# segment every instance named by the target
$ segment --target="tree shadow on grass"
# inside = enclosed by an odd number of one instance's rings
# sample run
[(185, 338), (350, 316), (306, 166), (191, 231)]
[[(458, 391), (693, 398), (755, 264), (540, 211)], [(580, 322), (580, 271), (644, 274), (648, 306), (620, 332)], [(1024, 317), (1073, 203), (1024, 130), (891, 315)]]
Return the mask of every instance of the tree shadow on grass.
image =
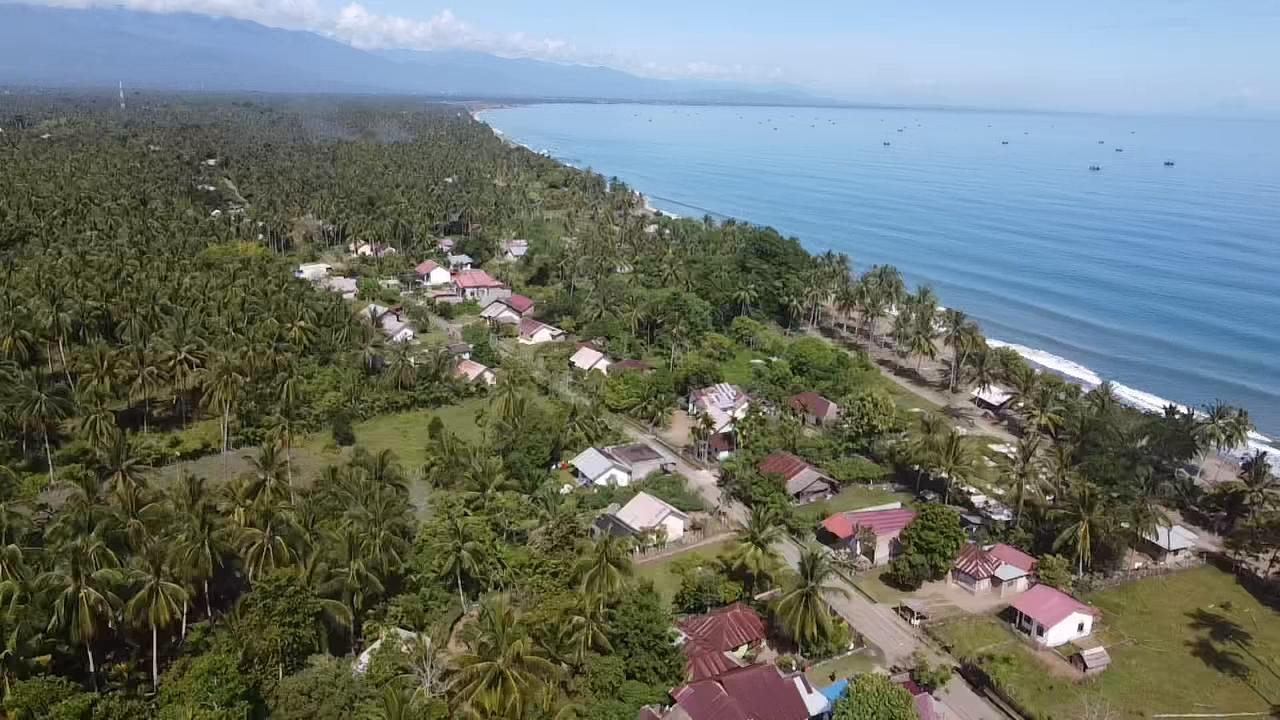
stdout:
[[(1239, 680), (1270, 706), (1274, 701), (1261, 691), (1253, 681), (1253, 667), (1244, 661), (1245, 654), (1260, 667), (1275, 675), (1269, 664), (1252, 652), (1253, 635), (1233, 620), (1219, 613), (1199, 608), (1185, 614), (1190, 620), (1189, 627), (1204, 634), (1200, 637), (1186, 642), (1192, 656), (1202, 661), (1205, 665), (1219, 673)], [(1225, 647), (1226, 643), (1235, 645), (1239, 651)]]

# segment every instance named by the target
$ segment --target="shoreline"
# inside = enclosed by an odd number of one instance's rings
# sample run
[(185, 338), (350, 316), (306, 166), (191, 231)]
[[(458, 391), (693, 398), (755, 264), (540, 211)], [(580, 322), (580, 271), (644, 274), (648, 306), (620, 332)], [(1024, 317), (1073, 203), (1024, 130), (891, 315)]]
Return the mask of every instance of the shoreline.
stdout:
[[(1009, 347), (1037, 370), (1053, 374), (1088, 391), (1110, 379), (1088, 367), (1047, 351), (996, 338), (986, 337), (990, 347)], [(1157, 414), (1170, 405), (1198, 414), (1203, 414), (1200, 410), (1179, 402), (1168, 400), (1155, 394), (1114, 380), (1110, 381), (1121, 404), (1146, 413)], [(1256, 451), (1266, 452), (1271, 458), (1280, 458), (1280, 442), (1256, 430), (1250, 431), (1246, 445), (1220, 454), (1239, 460)], [(510, 137), (480, 116), (487, 111), (518, 107), (514, 104), (499, 106), (478, 108), (470, 112), (472, 119), (484, 124), (501, 140), (509, 145), (521, 147), (537, 154), (550, 158), (567, 167), (581, 169), (554, 156), (550, 151), (539, 151)], [(643, 199), (646, 210), (677, 219), (682, 217), (651, 205), (650, 195), (636, 190)], [(710, 211), (706, 211), (713, 216), (727, 217)]]

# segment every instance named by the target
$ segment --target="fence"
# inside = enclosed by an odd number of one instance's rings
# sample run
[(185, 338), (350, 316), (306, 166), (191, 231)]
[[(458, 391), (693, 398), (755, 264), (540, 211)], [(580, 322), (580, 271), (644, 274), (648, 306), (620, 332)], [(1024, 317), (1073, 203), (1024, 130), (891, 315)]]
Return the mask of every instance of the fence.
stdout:
[(1089, 591), (1109, 588), (1148, 578), (1167, 575), (1202, 566), (1206, 564), (1206, 557), (1201, 554), (1193, 557), (1168, 564), (1155, 565), (1133, 569), (1116, 571), (1104, 576), (1091, 575), (1081, 580), (1077, 589), (1081, 591)]
[(701, 544), (709, 544), (731, 536), (732, 530), (725, 522), (716, 518), (708, 518), (701, 527), (687, 530), (679, 539), (662, 544), (635, 548), (632, 552), (633, 561), (639, 563), (651, 561), (670, 555), (674, 555)]

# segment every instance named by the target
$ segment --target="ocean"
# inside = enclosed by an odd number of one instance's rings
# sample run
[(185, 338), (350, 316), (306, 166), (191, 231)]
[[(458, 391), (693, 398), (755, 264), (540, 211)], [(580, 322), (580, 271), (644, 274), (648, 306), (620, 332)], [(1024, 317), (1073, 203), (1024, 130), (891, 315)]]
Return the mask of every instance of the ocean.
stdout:
[(1280, 125), (1274, 122), (1065, 114), (861, 108), (698, 107), (600, 104), (544, 104), (485, 111), (479, 117), (508, 138), (568, 163), (620, 178), (647, 196), (655, 207), (678, 215), (730, 217), (775, 227), (812, 251), (848, 252), (858, 272), (876, 264), (895, 264), (911, 284), (931, 284), (945, 305), (962, 309), (979, 322), (988, 338), (1013, 345), (1035, 363), (1091, 385), (1109, 378), (1130, 403), (1155, 410), (1170, 401), (1195, 407), (1218, 399), (1247, 408), (1261, 433), (1280, 436)]

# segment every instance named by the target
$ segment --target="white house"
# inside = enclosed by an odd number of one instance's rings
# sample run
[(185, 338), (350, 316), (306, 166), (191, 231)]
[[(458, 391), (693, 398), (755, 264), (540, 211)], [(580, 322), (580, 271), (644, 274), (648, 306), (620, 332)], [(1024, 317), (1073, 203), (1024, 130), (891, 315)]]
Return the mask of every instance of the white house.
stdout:
[(712, 434), (718, 434), (732, 431), (734, 421), (744, 417), (749, 406), (750, 398), (738, 385), (721, 383), (712, 386), (692, 391), (689, 397), (688, 410), (689, 414), (702, 413), (712, 420)]
[(1194, 559), (1197, 551), (1197, 534), (1180, 525), (1174, 525), (1170, 527), (1159, 526), (1153, 531), (1144, 534), (1140, 542), (1136, 543), (1137, 548), (1161, 564), (1175, 564)]
[(1033, 644), (1045, 647), (1056, 647), (1090, 635), (1099, 611), (1048, 585), (1038, 584), (1021, 595), (1011, 606), (1014, 613), (1014, 628), (1026, 635)]
[(514, 239), (503, 242), (502, 259), (509, 262), (518, 260), (526, 255), (529, 248), (529, 244), (528, 240), (520, 239)]
[(328, 291), (338, 293), (345, 299), (350, 300), (355, 299), (358, 293), (357, 280), (353, 278), (338, 276), (327, 276), (320, 279), (318, 282), (319, 287)]
[(570, 358), (570, 366), (585, 372), (596, 371), (607, 374), (611, 361), (604, 353), (588, 345), (582, 345)]
[(563, 340), (565, 334), (563, 330), (531, 318), (523, 318), (519, 324), (518, 342), (525, 344), (538, 344)]
[(667, 541), (675, 541), (683, 536), (689, 523), (689, 516), (666, 502), (644, 492), (640, 492), (614, 514), (614, 518), (636, 533), (655, 531), (660, 531)]
[(433, 260), (426, 260), (416, 266), (415, 271), (422, 285), (430, 287), (450, 284), (452, 277), (451, 273), (445, 268)]
[(670, 459), (645, 442), (598, 448), (588, 448), (570, 461), (570, 465), (577, 469), (579, 481), (585, 485), (604, 485), (627, 486), (634, 480), (640, 480), (656, 472), (672, 468), (674, 464)]
[(414, 328), (410, 325), (401, 308), (389, 308), (374, 303), (366, 307), (362, 312), (373, 324), (387, 336), (390, 342), (397, 343), (412, 340), (416, 335)]
[(294, 273), (295, 277), (309, 281), (318, 281), (328, 276), (332, 269), (332, 265), (325, 263), (305, 263), (299, 265)]

